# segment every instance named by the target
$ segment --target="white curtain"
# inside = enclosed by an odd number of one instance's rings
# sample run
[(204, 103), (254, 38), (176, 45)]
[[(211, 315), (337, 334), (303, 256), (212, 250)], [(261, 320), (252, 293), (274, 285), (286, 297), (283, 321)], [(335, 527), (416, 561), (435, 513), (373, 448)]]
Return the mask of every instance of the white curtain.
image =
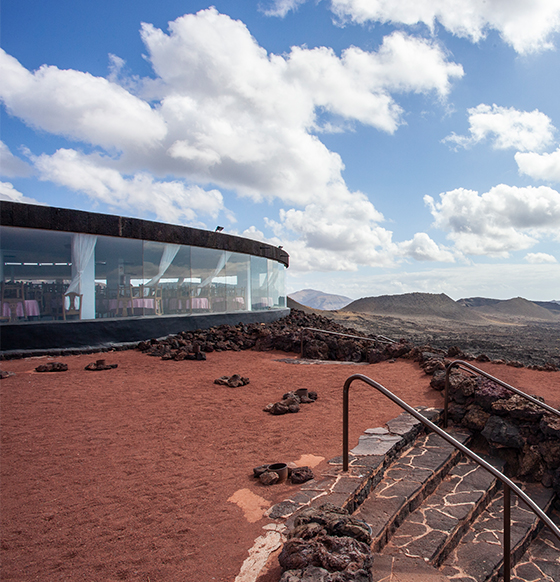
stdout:
[(177, 254), (180, 249), (180, 245), (170, 244), (166, 244), (163, 251), (160, 261), (157, 275), (145, 284), (149, 287), (157, 285), (159, 281), (165, 273), (173, 261)]
[(75, 292), (79, 294), (83, 294), (84, 280), (84, 272), (92, 258), (97, 240), (97, 236), (85, 234), (75, 234), (72, 238), (72, 261), (74, 269), (73, 278), (65, 293)]
[(231, 252), (225, 251), (221, 256), (217, 266), (212, 274), (203, 281), (201, 283), (199, 287), (201, 288), (207, 286), (212, 282), (213, 278), (217, 276), (225, 266), (227, 262), (231, 256)]
[(75, 292), (82, 295), (81, 319), (95, 319), (95, 264), (94, 253), (97, 240), (97, 236), (85, 234), (73, 234), (72, 239), (71, 251), (72, 253), (72, 279), (68, 288), (65, 293)]

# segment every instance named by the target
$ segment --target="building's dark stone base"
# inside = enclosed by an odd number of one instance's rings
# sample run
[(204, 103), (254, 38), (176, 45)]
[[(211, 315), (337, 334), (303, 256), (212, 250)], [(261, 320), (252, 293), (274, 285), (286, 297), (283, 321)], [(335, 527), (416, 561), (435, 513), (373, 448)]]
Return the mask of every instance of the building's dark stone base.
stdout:
[(289, 315), (290, 309), (278, 309), (267, 311), (204, 314), (184, 316), (173, 316), (136, 317), (79, 321), (57, 321), (29, 322), (14, 324), (5, 324), (0, 326), (0, 359), (51, 352), (58, 349), (87, 348), (92, 349), (162, 337), (184, 331), (192, 331), (225, 324), (231, 325), (255, 323), (268, 323)]

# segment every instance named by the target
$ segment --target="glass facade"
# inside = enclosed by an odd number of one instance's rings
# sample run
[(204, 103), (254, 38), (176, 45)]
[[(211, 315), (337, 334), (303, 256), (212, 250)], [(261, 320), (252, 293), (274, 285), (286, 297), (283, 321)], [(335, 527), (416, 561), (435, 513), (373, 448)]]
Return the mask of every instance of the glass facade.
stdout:
[(140, 316), (159, 316), (175, 314), (226, 313), (238, 311), (251, 311), (286, 308), (285, 266), (274, 260), (242, 253), (185, 245), (87, 234), (2, 226), (0, 230), (0, 280), (2, 284), (2, 303), (1, 322), (91, 319)]

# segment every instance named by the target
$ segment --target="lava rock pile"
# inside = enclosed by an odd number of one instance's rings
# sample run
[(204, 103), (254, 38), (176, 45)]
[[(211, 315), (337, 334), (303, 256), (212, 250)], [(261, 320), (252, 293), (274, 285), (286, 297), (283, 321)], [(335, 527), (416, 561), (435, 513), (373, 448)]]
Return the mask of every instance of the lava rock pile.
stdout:
[[(454, 368), (449, 377), (449, 417), (456, 424), (464, 426), (484, 438), (487, 443), (491, 454), (499, 457), (506, 462), (506, 474), (526, 480), (540, 482), (547, 487), (552, 487), (560, 495), (560, 418), (531, 402), (515, 394), (504, 387), (482, 376), (475, 376)], [(437, 368), (430, 383), (433, 389), (441, 391), (445, 389), (445, 370)], [(538, 401), (544, 399), (534, 396)]]
[[(351, 328), (346, 328), (323, 316), (292, 310), (289, 316), (268, 324), (260, 323), (216, 326), (206, 330), (186, 331), (160, 340), (154, 339), (138, 343), (137, 348), (148, 355), (168, 360), (204, 359), (206, 353), (230, 350), (237, 351), (251, 349), (262, 351), (277, 350), (287, 352), (299, 353), (301, 345), (301, 327), (310, 327), (335, 332), (356, 335), (364, 335)], [(306, 330), (304, 334), (304, 358), (364, 362), (372, 363), (401, 357), (414, 347), (403, 340), (399, 343), (389, 344), (376, 340), (374, 335), (358, 340)]]
[(368, 524), (349, 515), (346, 510), (326, 502), (318, 508), (309, 508), (302, 511), (294, 520), (294, 529), (290, 532), (279, 557), (279, 562), (283, 572), (280, 582), (370, 582), (372, 578), (371, 569), (373, 562), (371, 547), (371, 530)]
[(40, 365), (35, 368), (35, 371), (40, 372), (62, 372), (68, 370), (68, 365), (64, 363), (60, 362), (52, 362)]
[(312, 403), (316, 401), (318, 397), (317, 392), (304, 389), (300, 389), (295, 391), (291, 391), (283, 395), (282, 400), (275, 403), (270, 403), (262, 410), (273, 415), (283, 415), (289, 413), (297, 413), (300, 409), (300, 404)]
[(243, 377), (238, 374), (235, 374), (231, 376), (223, 376), (219, 378), (214, 380), (214, 384), (227, 386), (230, 387), (235, 388), (243, 386), (248, 385), (250, 382), (249, 378)]

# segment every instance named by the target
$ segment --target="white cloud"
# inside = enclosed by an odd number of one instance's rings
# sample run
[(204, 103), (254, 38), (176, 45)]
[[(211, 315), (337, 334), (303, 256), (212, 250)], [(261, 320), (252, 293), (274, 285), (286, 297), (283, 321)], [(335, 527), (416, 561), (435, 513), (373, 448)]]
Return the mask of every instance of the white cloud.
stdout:
[(0, 175), (11, 178), (16, 177), (22, 177), (31, 175), (32, 169), (25, 161), (13, 155), (6, 144), (2, 141), (0, 141)]
[(20, 192), (14, 188), (13, 184), (6, 182), (0, 182), (0, 200), (15, 202), (34, 204), (45, 205), (32, 198), (25, 196)]
[(455, 262), (455, 255), (447, 249), (439, 246), (425, 233), (416, 233), (412, 240), (402, 242), (398, 244), (400, 251), (404, 257), (412, 258), (418, 261)]
[(159, 219), (173, 223), (196, 222), (200, 214), (215, 217), (223, 207), (222, 194), (218, 190), (205, 191), (197, 186), (189, 187), (178, 181), (157, 181), (148, 173), (138, 172), (130, 177), (125, 177), (115, 168), (113, 160), (97, 154), (87, 155), (68, 149), (60, 149), (51, 156), (44, 154), (35, 159), (35, 165), (40, 174), (40, 178), (86, 194), (94, 200), (104, 202), (115, 208), (131, 210), (141, 213), (154, 212)]
[[(155, 211), (160, 219), (190, 221), (225, 210), (219, 191), (186, 186), (181, 180), (231, 190), (254, 201), (281, 201), (279, 220), (269, 221), (290, 244), (291, 253), (301, 257), (303, 267), (355, 269), (358, 264), (387, 264), (403, 255), (391, 238), (391, 232), (379, 226), (382, 216), (361, 192), (350, 192), (342, 176), (344, 167), (340, 155), (328, 149), (316, 135), (319, 112), (322, 126), (360, 122), (391, 134), (403, 121), (404, 112), (393, 95), (412, 92), (433, 94), (436, 99), (445, 99), (453, 80), (464, 75), (461, 66), (449, 61), (446, 52), (436, 43), (397, 32), (385, 38), (378, 51), (367, 52), (352, 46), (338, 55), (329, 48), (294, 47), (287, 55), (268, 54), (251, 35), (245, 25), (211, 8), (171, 21), (168, 33), (143, 23), (141, 35), (157, 78), (128, 82), (122, 78), (124, 61), (112, 55), (110, 80), (80, 72), (44, 66), (32, 74), (4, 52), (0, 56), (0, 66), (4, 73), (0, 96), (10, 112), (34, 127), (106, 149), (107, 155), (98, 152), (87, 156), (69, 148), (33, 158), (43, 180), (52, 181), (119, 208)], [(134, 86), (135, 94), (125, 89)]]
[(549, 117), (537, 110), (531, 112), (519, 111), (512, 107), (508, 108), (495, 105), (480, 104), (476, 107), (468, 109), (469, 117), (469, 136), (459, 136), (453, 133), (442, 141), (456, 144), (462, 147), (469, 147), (490, 138), (494, 149), (507, 149), (512, 148), (521, 152), (526, 151), (538, 151), (552, 143), (555, 129)]
[(525, 257), (526, 261), (532, 264), (540, 264), (544, 263), (549, 264), (553, 264), (558, 262), (554, 256), (549, 254), (540, 252), (541, 253), (528, 253)]
[(499, 32), (503, 40), (521, 54), (535, 52), (552, 48), (551, 36), (560, 29), (560, 4), (555, 0), (456, 0), (452, 2), (447, 0), (331, 0), (333, 10), (342, 20), (349, 18), (353, 21), (362, 24), (369, 21), (398, 24), (413, 25), (423, 23), (433, 30), (437, 21), (452, 34), (477, 42), (485, 38), (488, 30), (492, 29)]
[(448, 232), (448, 238), (453, 241), (460, 252), (472, 255), (486, 255), (500, 257), (507, 257), (509, 252), (532, 247), (541, 237), (554, 236), (560, 240), (560, 193), (548, 187), (530, 187), (520, 188), (502, 184), (481, 195), (477, 192), (460, 188), (440, 195), (441, 201), (436, 203), (431, 196), (425, 196), (424, 200), (435, 219), (434, 226)]
[(148, 103), (134, 96), (118, 85), (107, 80), (74, 70), (61, 70), (56, 67), (44, 65), (33, 73), (24, 68), (17, 60), (0, 49), (0, 73), (2, 80), (0, 87), (0, 97), (9, 112), (33, 127), (109, 149), (134, 149), (148, 147), (160, 141), (166, 134), (165, 124), (158, 112), (153, 110)]
[(528, 175), (534, 179), (543, 180), (553, 182), (560, 182), (560, 147), (554, 153), (546, 153), (540, 154), (532, 152), (528, 153), (516, 153), (515, 158), (518, 165), (520, 173)]
[(288, 12), (292, 11), (296, 11), (300, 5), (304, 4), (308, 0), (274, 0), (270, 8), (262, 8), (262, 11), (268, 16), (278, 16), (282, 18), (286, 16)]

